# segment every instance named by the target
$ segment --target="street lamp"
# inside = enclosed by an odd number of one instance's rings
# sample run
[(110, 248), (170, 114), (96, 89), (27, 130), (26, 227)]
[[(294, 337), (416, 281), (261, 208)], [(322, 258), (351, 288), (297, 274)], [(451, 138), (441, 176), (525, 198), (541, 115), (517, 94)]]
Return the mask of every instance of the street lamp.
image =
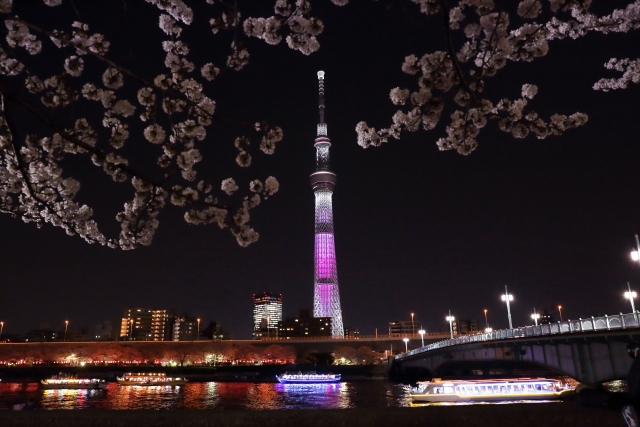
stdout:
[(540, 314), (537, 313), (534, 306), (534, 311), (532, 315), (531, 316), (532, 320), (533, 318), (535, 322), (535, 326), (538, 326), (538, 319), (540, 318)]
[(130, 329), (130, 340), (132, 340), (133, 333), (134, 321), (133, 319), (129, 319)]
[(513, 295), (508, 293), (507, 286), (506, 284), (505, 286), (505, 294), (501, 295), (501, 299), (506, 302), (507, 309), (508, 313), (509, 328), (513, 330), (510, 308), (510, 301), (513, 301)]
[(200, 334), (200, 323), (201, 319), (199, 318), (197, 318), (197, 330), (196, 332), (197, 336), (197, 340), (199, 340)]
[(640, 241), (638, 237), (638, 234), (636, 234), (635, 237), (637, 248), (637, 250), (632, 251), (630, 254), (632, 260), (636, 262), (640, 262)]
[(407, 337), (403, 338), (403, 340), (405, 344), (405, 352), (408, 352), (408, 344), (409, 338), (405, 338)]
[(561, 323), (563, 321), (562, 316), (562, 306), (560, 305), (558, 305), (559, 315)]
[(488, 333), (492, 332), (492, 328), (491, 327), (487, 327), (485, 330), (486, 333)]
[(630, 300), (631, 305), (633, 314), (637, 322), (637, 317), (634, 304), (634, 300), (637, 296), (636, 292), (635, 291), (631, 291), (629, 281), (628, 283), (628, 292), (625, 292), (624, 297)]
[(417, 332), (420, 334), (421, 338), (422, 347), (424, 347), (424, 335), (426, 331), (423, 329), (421, 329)]
[(453, 334), (452, 323), (455, 319), (451, 314), (450, 309), (449, 312), (449, 316), (446, 317), (446, 319), (450, 324), (450, 329), (451, 339), (453, 339)]
[(65, 320), (65, 329), (64, 338), (64, 342), (66, 342), (67, 333), (69, 321), (67, 320)]
[(486, 309), (484, 309), (485, 323), (485, 329), (489, 328), (488, 322), (488, 318), (487, 316), (488, 310)]
[(2, 334), (4, 323), (2, 320), (0, 323), (0, 339)]
[(412, 312), (413, 313), (409, 313), (411, 314), (412, 328), (412, 334), (416, 333), (415, 332), (414, 321), (414, 313)]

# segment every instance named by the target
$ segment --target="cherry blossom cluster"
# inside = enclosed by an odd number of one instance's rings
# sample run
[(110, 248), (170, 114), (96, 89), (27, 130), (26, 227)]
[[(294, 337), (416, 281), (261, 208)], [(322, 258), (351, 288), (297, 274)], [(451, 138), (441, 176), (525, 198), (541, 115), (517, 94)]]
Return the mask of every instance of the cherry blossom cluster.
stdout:
[[(0, 116), (0, 211), (39, 225), (47, 223), (64, 228), (68, 234), (80, 236), (89, 242), (127, 250), (150, 244), (159, 223), (158, 218), (161, 211), (171, 205), (185, 209), (185, 221), (192, 224), (216, 223), (221, 228), (228, 228), (242, 247), (255, 242), (259, 236), (250, 225), (250, 210), (278, 191), (279, 183), (271, 175), (263, 182), (253, 179), (239, 187), (231, 177), (216, 185), (211, 180), (215, 173), (198, 179), (197, 165), (203, 160), (199, 146), (207, 139), (209, 130), (216, 119), (216, 102), (206, 94), (205, 86), (227, 70), (240, 70), (248, 63), (249, 53), (240, 40), (231, 41), (226, 67), (222, 70), (213, 63), (197, 64), (191, 59), (186, 34), (194, 19), (193, 10), (183, 0), (148, 0), (150, 13), (157, 13), (159, 31), (169, 37), (159, 47), (164, 54), (163, 71), (154, 76), (147, 76), (118, 64), (109, 57), (111, 43), (105, 35), (91, 32), (88, 23), (74, 21), (74, 6), (62, 0), (43, 0), (41, 7), (70, 7), (68, 27), (46, 28), (29, 21), (29, 16), (8, 0), (0, 0), (0, 14), (4, 15), (5, 33), (0, 42), (0, 91), (3, 95)], [(116, 182), (132, 184), (133, 196), (115, 217), (121, 228), (118, 238), (106, 238), (99, 230), (89, 207), (75, 201), (82, 187), (61, 165), (68, 155), (86, 157), (94, 165), (99, 167)], [(257, 133), (259, 143), (252, 145), (253, 136), (247, 135), (236, 138), (235, 145), (240, 151), (236, 159), (237, 166), (248, 167), (252, 161), (251, 146), (265, 154), (272, 154), (283, 135), (281, 128), (262, 122), (244, 125), (250, 133)], [(22, 143), (14, 136), (13, 127), (6, 119), (5, 108), (21, 108), (49, 129), (49, 134), (35, 135), (30, 132)], [(132, 139), (150, 144), (148, 151), (156, 155), (156, 171), (132, 161), (130, 147)], [(216, 34), (219, 25), (231, 31), (241, 27), (240, 14), (231, 6), (206, 2), (227, 9), (220, 19), (211, 18), (210, 25)], [(57, 65), (57, 72), (41, 71), (29, 57), (46, 54), (51, 69)], [(85, 72), (90, 67), (103, 69), (99, 74)], [(299, 23), (307, 22), (297, 11)], [(18, 129), (18, 135), (29, 130)], [(96, 122), (96, 111), (101, 118)]]
[[(591, 32), (609, 33), (633, 31), (640, 26), (640, 1), (632, 1), (626, 8), (614, 10), (608, 15), (598, 16), (590, 12), (591, 0), (523, 0), (499, 6), (491, 0), (461, 0), (452, 2), (440, 0), (410, 0), (418, 5), (421, 13), (445, 19), (444, 43), (445, 49), (420, 56), (408, 55), (402, 66), (403, 72), (416, 77), (414, 89), (396, 88), (390, 91), (391, 103), (405, 107), (393, 115), (391, 126), (378, 130), (361, 121), (357, 126), (358, 143), (363, 147), (377, 146), (391, 138), (399, 139), (403, 131), (431, 130), (439, 123), (445, 110), (449, 112), (445, 136), (436, 141), (441, 150), (456, 150), (462, 154), (469, 154), (477, 147), (479, 134), (490, 121), (494, 121), (499, 129), (517, 138), (523, 138), (531, 134), (541, 139), (583, 125), (588, 119), (585, 113), (555, 114), (545, 120), (540, 113), (532, 109), (529, 102), (539, 91), (533, 84), (523, 84), (520, 98), (509, 96), (490, 100), (484, 93), (485, 87), (511, 62), (529, 62), (546, 55), (551, 41), (566, 38), (579, 38)], [(639, 82), (638, 60), (612, 59), (605, 67), (624, 73), (622, 77), (601, 80), (594, 85), (595, 89), (606, 90), (626, 88), (629, 83)]]
[(256, 37), (272, 45), (278, 44), (284, 37), (288, 46), (293, 49), (308, 55), (318, 50), (320, 45), (316, 37), (321, 34), (324, 28), (322, 21), (309, 15), (311, 8), (310, 0), (298, 0), (294, 2), (287, 0), (277, 0), (274, 6), (275, 15), (265, 18), (248, 18), (243, 21), (243, 28), (246, 35)]

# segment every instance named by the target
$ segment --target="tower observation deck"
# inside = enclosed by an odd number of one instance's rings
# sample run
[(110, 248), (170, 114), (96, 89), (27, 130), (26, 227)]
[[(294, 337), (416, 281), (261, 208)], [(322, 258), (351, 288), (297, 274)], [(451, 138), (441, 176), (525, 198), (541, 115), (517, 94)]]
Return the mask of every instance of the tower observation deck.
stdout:
[(310, 180), (315, 196), (315, 263), (314, 286), (314, 317), (332, 317), (332, 338), (344, 338), (344, 332), (339, 292), (335, 251), (332, 206), (332, 196), (336, 181), (336, 176), (330, 169), (330, 160), (329, 151), (331, 143), (327, 135), (327, 126), (324, 119), (325, 106), (324, 101), (324, 71), (318, 71), (319, 87), (319, 122), (317, 126), (317, 136), (315, 140), (316, 156), (316, 171), (310, 175)]

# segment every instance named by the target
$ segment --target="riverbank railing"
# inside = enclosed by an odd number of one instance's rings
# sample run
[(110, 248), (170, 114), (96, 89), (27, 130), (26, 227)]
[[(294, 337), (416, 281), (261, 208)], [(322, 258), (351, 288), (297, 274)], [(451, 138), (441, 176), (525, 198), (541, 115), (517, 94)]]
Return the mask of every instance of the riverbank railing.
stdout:
[(396, 359), (402, 359), (414, 355), (438, 349), (457, 345), (491, 341), (505, 339), (512, 339), (516, 338), (578, 333), (589, 331), (600, 331), (633, 328), (638, 328), (640, 324), (639, 320), (640, 316), (640, 312), (636, 311), (635, 313), (623, 314), (609, 316), (607, 315), (597, 317), (583, 318), (576, 320), (569, 320), (555, 323), (535, 325), (529, 326), (464, 335), (458, 337), (437, 342), (421, 347), (399, 355), (395, 356)]

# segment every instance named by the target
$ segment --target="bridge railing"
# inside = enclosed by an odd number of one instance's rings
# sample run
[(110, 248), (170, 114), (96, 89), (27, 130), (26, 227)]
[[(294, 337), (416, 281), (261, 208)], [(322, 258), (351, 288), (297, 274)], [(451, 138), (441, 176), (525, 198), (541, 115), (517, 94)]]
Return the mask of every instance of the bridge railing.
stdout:
[(545, 336), (559, 334), (570, 334), (588, 331), (609, 330), (635, 328), (639, 327), (640, 312), (636, 311), (635, 313), (612, 315), (613, 316), (606, 315), (599, 317), (581, 318), (577, 320), (570, 320), (554, 323), (519, 327), (511, 329), (497, 330), (489, 332), (481, 332), (477, 334), (460, 336), (456, 338), (441, 341), (424, 346), (396, 356), (396, 359), (400, 359), (421, 353), (456, 345), (524, 337)]

